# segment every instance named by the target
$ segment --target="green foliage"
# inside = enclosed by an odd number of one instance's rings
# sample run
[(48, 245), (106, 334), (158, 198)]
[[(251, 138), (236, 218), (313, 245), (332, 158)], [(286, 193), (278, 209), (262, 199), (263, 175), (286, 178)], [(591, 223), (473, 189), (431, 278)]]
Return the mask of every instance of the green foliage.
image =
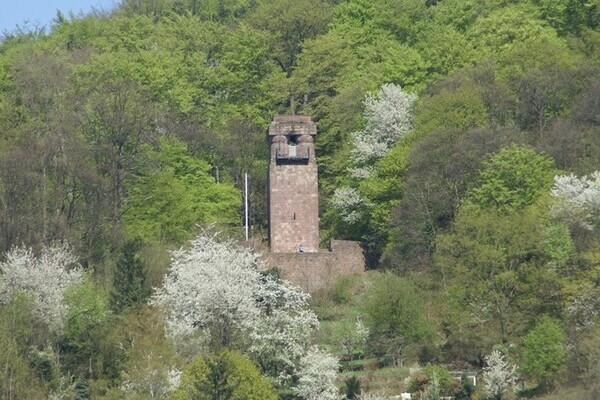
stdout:
[(37, 378), (28, 366), (27, 362), (18, 352), (18, 347), (16, 341), (11, 337), (3, 333), (0, 337), (0, 397), (8, 399), (12, 398), (17, 399), (44, 398), (45, 394)]
[(488, 160), (483, 167), (480, 176), (480, 184), (470, 192), (468, 197), (471, 202), (482, 208), (491, 207), (501, 210), (521, 209), (536, 202), (542, 195), (547, 194), (552, 186), (553, 178), (559, 171), (555, 169), (553, 160), (547, 156), (536, 153), (533, 149), (513, 145), (502, 149)]
[(61, 340), (65, 353), (65, 363), (71, 371), (89, 374), (93, 376), (101, 373), (95, 368), (102, 368), (102, 359), (105, 354), (101, 351), (101, 345), (108, 318), (108, 308), (106, 295), (102, 288), (97, 285), (90, 276), (86, 275), (82, 282), (68, 288), (65, 294), (65, 299), (68, 305), (64, 334)]
[(600, 375), (600, 329), (596, 323), (590, 326), (586, 329), (580, 330), (575, 336), (569, 335), (570, 348), (568, 350), (568, 363), (566, 367), (568, 378), (575, 378), (587, 384), (592, 385), (599, 383)]
[(543, 213), (534, 208), (508, 213), (501, 210), (487, 209), (481, 210), (467, 203), (461, 208), (450, 233), (439, 236), (437, 242), (436, 263), (445, 277), (454, 284), (464, 288), (452, 293), (459, 298), (457, 307), (468, 309), (471, 315), (470, 320), (488, 332), (485, 338), (497, 342), (505, 341), (522, 331), (525, 321), (542, 312), (557, 313), (561, 306), (561, 279), (557, 272), (548, 269), (547, 256), (543, 251), (544, 243)]
[(538, 384), (542, 387), (550, 387), (560, 379), (560, 374), (564, 371), (567, 355), (565, 334), (559, 323), (554, 319), (544, 316), (538, 322), (534, 328), (527, 333), (523, 340), (522, 360), (521, 370), (528, 376), (537, 380)]
[[(181, 362), (175, 355), (172, 345), (165, 336), (164, 322), (162, 316), (150, 307), (142, 305), (127, 310), (114, 319), (107, 332), (105, 341), (102, 345), (102, 353), (112, 356), (110, 360), (105, 355), (105, 362), (120, 375), (122, 385), (116, 391), (115, 398), (147, 399), (153, 396), (159, 396), (166, 397), (173, 389), (172, 375), (174, 370), (180, 369)], [(98, 389), (92, 397), (99, 396)], [(111, 350), (116, 348), (116, 352), (111, 353)]]
[(548, 0), (538, 0), (534, 1), (539, 5), (542, 17), (554, 28), (561, 34), (575, 33), (574, 34), (580, 33), (583, 28), (593, 23), (593, 17), (594, 9), (598, 7), (598, 4), (591, 1), (561, 0), (554, 1)]
[[(58, 338), (32, 314), (31, 300), (19, 293), (0, 305), (0, 398), (73, 397), (72, 375), (86, 377), (91, 398), (145, 398), (169, 395), (169, 372), (179, 367), (157, 311), (143, 306), (149, 287), (162, 281), (168, 249), (190, 237), (201, 225), (237, 226), (240, 222), (240, 188), (244, 172), (251, 173), (251, 213), (255, 227), (266, 226), (264, 129), (273, 114), (293, 111), (314, 116), (319, 128), (317, 144), (321, 197), (321, 231), (324, 236), (346, 236), (363, 241), (373, 267), (381, 265), (406, 274), (418, 273), (421, 290), (389, 287), (388, 297), (427, 298), (427, 310), (420, 301), (406, 300), (406, 314), (381, 317), (396, 328), (371, 326), (374, 351), (395, 355), (400, 346), (425, 341), (429, 358), (478, 364), (494, 342), (519, 343), (530, 325), (544, 313), (575, 323), (568, 331), (569, 381), (595, 383), (600, 375), (594, 294), (599, 279), (597, 235), (549, 222), (545, 197), (557, 169), (584, 176), (597, 168), (600, 151), (598, 108), (600, 50), (600, 3), (596, 0), (430, 0), (342, 1), (276, 0), (125, 0), (112, 12), (57, 18), (48, 34), (24, 27), (4, 36), (0, 49), (0, 251), (22, 244), (37, 249), (48, 243), (69, 241), (92, 276), (67, 295), (70, 308), (66, 333)], [(375, 164), (371, 176), (358, 182), (350, 179), (351, 133), (362, 129), (362, 100), (387, 82), (419, 94), (414, 132)], [(335, 188), (349, 183), (369, 204), (360, 224), (342, 225), (329, 200)], [(335, 318), (343, 307), (354, 307), (356, 289), (350, 279), (338, 281), (331, 289), (328, 318)], [(355, 344), (355, 311), (330, 337), (333, 348), (365, 348)], [(540, 368), (530, 376), (549, 386), (562, 371), (544, 377)], [(141, 239), (148, 270), (140, 263), (140, 253), (127, 240)], [(425, 331), (440, 327), (433, 344)], [(422, 330), (424, 311), (432, 327)], [(113, 287), (108, 301), (103, 288)], [(109, 317), (107, 305), (119, 315)], [(368, 299), (374, 300), (378, 281)]]
[(514, 140), (514, 131), (502, 129), (482, 128), (463, 132), (451, 130), (430, 133), (421, 139), (416, 139), (409, 148), (410, 152), (406, 161), (408, 166), (402, 175), (403, 179), (398, 204), (390, 209), (389, 240), (381, 261), (384, 266), (401, 272), (413, 270), (421, 271), (431, 269), (431, 258), (435, 249), (435, 236), (449, 227), (468, 188), (474, 186), (483, 160), (488, 154), (496, 152), (503, 143)]
[(538, 18), (539, 12), (534, 6), (524, 3), (500, 8), (492, 12), (487, 16), (478, 19), (468, 31), (467, 34), (473, 40), (475, 47), (484, 54), (489, 52), (496, 53), (501, 52), (508, 48), (515, 43), (519, 43), (531, 38), (546, 35), (555, 36), (555, 31), (548, 27), (543, 21)]
[(236, 351), (224, 351), (211, 357), (199, 356), (187, 367), (182, 376), (180, 388), (172, 395), (173, 400), (216, 400), (224, 398), (246, 400), (276, 400), (277, 396), (269, 381), (260, 375), (258, 368), (248, 359)]
[(377, 277), (367, 292), (365, 303), (365, 310), (366, 322), (371, 334), (371, 345), (376, 352), (382, 352), (398, 356), (404, 346), (425, 342), (429, 339), (431, 332), (430, 327), (423, 313), (423, 307), (420, 295), (410, 282), (391, 273), (385, 273)]
[(568, 267), (576, 253), (576, 249), (567, 224), (559, 223), (546, 227), (544, 235), (544, 245), (543, 252), (548, 257), (551, 268), (565, 273), (569, 273)]
[(41, 380), (45, 383), (47, 387), (55, 390), (59, 388), (61, 382), (60, 371), (59, 354), (54, 349), (47, 347), (41, 351), (33, 347), (29, 349), (27, 356), (30, 367)]
[(351, 299), (353, 295), (353, 292), (359, 278), (358, 276), (354, 275), (350, 275), (346, 276), (341, 276), (337, 278), (333, 285), (332, 290), (332, 297), (333, 301), (337, 304), (341, 304), (348, 303)]
[(163, 141), (161, 147), (161, 151), (146, 149), (147, 164), (141, 169), (139, 179), (131, 186), (124, 218), (126, 229), (130, 237), (152, 242), (180, 243), (194, 233), (199, 226), (217, 222), (224, 224), (232, 224), (238, 222), (240, 218), (238, 211), (241, 203), (241, 195), (231, 184), (217, 182), (209, 173), (210, 167), (205, 161), (192, 157), (187, 151), (184, 145), (176, 141)]
[(0, 398), (13, 399), (45, 398), (45, 391), (40, 378), (26, 356), (29, 346), (33, 345), (38, 336), (35, 332), (38, 324), (32, 315), (31, 300), (24, 295), (18, 294), (9, 303), (0, 305)]
[(255, 2), (244, 0), (227, 0), (223, 1), (203, 0), (184, 0), (180, 1), (162, 0), (124, 0), (118, 8), (119, 11), (131, 16), (142, 14), (158, 19), (162, 17), (169, 16), (173, 13), (184, 15), (188, 15), (201, 20), (213, 20), (225, 23), (234, 20), (243, 16), (255, 7)]
[(301, 52), (304, 42), (326, 32), (328, 23), (331, 18), (331, 5), (325, 1), (316, 1), (303, 0), (299, 1), (279, 0), (272, 2), (262, 2), (253, 15), (249, 18), (249, 22), (258, 29), (267, 31), (273, 44), (273, 56), (283, 71), (290, 75), (296, 65), (296, 59)]
[(112, 310), (117, 313), (121, 312), (133, 306), (145, 303), (152, 292), (146, 281), (147, 275), (147, 267), (141, 258), (139, 253), (141, 244), (135, 241), (129, 241), (125, 243), (116, 265), (116, 270), (113, 276), (113, 286), (110, 299), (110, 305)]
[(86, 379), (81, 376), (79, 376), (75, 384), (75, 400), (89, 400), (90, 398), (88, 383), (87, 383)]
[(14, 294), (10, 300), (0, 306), (0, 328), (6, 333), (10, 333), (10, 335), (18, 346), (20, 352), (23, 354), (31, 347), (42, 347), (51, 337), (48, 328), (44, 322), (39, 320), (34, 313), (34, 299), (24, 293), (19, 292)]
[(452, 395), (456, 389), (456, 381), (446, 368), (442, 366), (432, 365), (427, 365), (423, 370), (418, 372), (413, 376), (411, 378), (408, 389), (412, 393), (419, 392), (424, 394), (422, 398), (433, 399), (439, 399), (440, 396), (445, 396)]
[(458, 390), (455, 395), (455, 400), (471, 400), (471, 395), (475, 392), (475, 388), (466, 374), (461, 375), (461, 382)]
[(474, 50), (466, 37), (451, 26), (443, 25), (435, 25), (433, 24), (425, 29), (420, 35), (419, 40), (415, 45), (419, 51), (422, 57), (428, 64), (428, 72), (430, 81), (435, 82), (436, 78), (445, 76), (462, 67), (467, 66), (473, 62), (474, 56)]
[(415, 130), (420, 133), (427, 133), (448, 130), (465, 130), (484, 125), (487, 119), (486, 109), (482, 99), (476, 86), (472, 85), (464, 85), (457, 89), (449, 90), (443, 89), (435, 96), (424, 99), (415, 117)]

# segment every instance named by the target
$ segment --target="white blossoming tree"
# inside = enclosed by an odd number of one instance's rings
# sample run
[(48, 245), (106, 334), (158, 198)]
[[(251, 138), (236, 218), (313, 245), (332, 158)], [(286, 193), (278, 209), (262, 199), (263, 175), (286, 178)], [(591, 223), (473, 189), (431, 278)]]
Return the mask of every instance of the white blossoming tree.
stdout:
[(376, 96), (368, 95), (364, 102), (365, 108), (364, 115), (366, 122), (364, 129), (353, 134), (354, 148), (352, 152), (352, 159), (363, 172), (366, 165), (372, 165), (373, 161), (384, 156), (392, 146), (412, 128), (412, 114), (413, 106), (416, 96), (405, 92), (397, 85), (389, 83), (383, 85)]
[(298, 390), (298, 394), (307, 400), (336, 400), (340, 398), (335, 382), (339, 365), (337, 359), (329, 354), (320, 350), (313, 346), (300, 361), (302, 372), (299, 379)]
[[(364, 190), (364, 184), (372, 177), (376, 175), (378, 160), (386, 156), (392, 147), (412, 128), (413, 110), (413, 105), (416, 99), (415, 95), (404, 92), (400, 86), (389, 83), (382, 86), (376, 95), (368, 95), (364, 101), (364, 113), (365, 125), (363, 129), (351, 134), (351, 139), (353, 146), (350, 156), (350, 165), (349, 170), (352, 180), (350, 185), (342, 186), (336, 189), (331, 199), (331, 207), (338, 214), (334, 217), (342, 221), (341, 231), (353, 230), (362, 231), (374, 209), (374, 205), (372, 201), (373, 188)], [(374, 183), (376, 186), (381, 183)]]
[(563, 176), (556, 176), (554, 179), (554, 186), (550, 192), (555, 199), (551, 212), (554, 217), (561, 219), (570, 225), (582, 228), (589, 231), (594, 230), (600, 222), (600, 171), (595, 171), (589, 176), (578, 177), (572, 174)]
[(156, 290), (152, 303), (165, 309), (167, 321), (167, 332), (176, 344), (185, 344), (188, 357), (193, 357), (205, 348), (199, 348), (198, 344), (210, 344), (213, 349), (232, 348), (241, 351), (251, 357), (259, 366), (264, 374), (271, 376), (280, 387), (291, 387), (303, 372), (300, 367), (300, 360), (307, 354), (313, 332), (318, 326), (316, 315), (307, 308), (308, 295), (288, 283), (258, 272), (262, 266), (257, 254), (247, 249), (237, 247), (230, 242), (219, 242), (215, 237), (199, 236), (191, 242), (190, 247), (173, 252), (171, 267), (162, 287)]
[(247, 338), (249, 339), (248, 352), (253, 357), (264, 372), (275, 377), (279, 386), (287, 386), (292, 383), (294, 375), (298, 374), (298, 363), (309, 347), (313, 331), (318, 327), (318, 320), (313, 311), (306, 308), (309, 295), (299, 290), (286, 281), (278, 281), (269, 275), (261, 277), (255, 296), (260, 315), (251, 326)]
[(501, 400), (503, 395), (514, 386), (517, 376), (516, 371), (516, 367), (508, 362), (500, 351), (496, 350), (484, 357), (486, 365), (483, 370), (484, 390), (487, 399)]
[(257, 256), (249, 251), (239, 251), (233, 248), (232, 243), (219, 243), (214, 237), (200, 236), (192, 241), (189, 248), (172, 252), (171, 267), (162, 287), (155, 292), (153, 303), (164, 307), (167, 312), (167, 332), (173, 339), (181, 340), (196, 334), (200, 331), (213, 340), (217, 346), (226, 347), (230, 345), (238, 329), (246, 329), (248, 324), (260, 315), (254, 299), (260, 275), (256, 268)]
[(342, 187), (335, 190), (331, 200), (331, 205), (339, 214), (343, 221), (349, 224), (355, 224), (363, 218), (365, 210), (371, 207), (371, 204), (369, 203), (362, 197), (357, 189), (348, 187)]
[(5, 261), (0, 263), (0, 302), (7, 302), (15, 292), (23, 292), (30, 296), (34, 299), (34, 313), (55, 332), (61, 332), (64, 325), (64, 320), (67, 313), (67, 305), (64, 298), (64, 293), (68, 286), (82, 280), (82, 271), (77, 263), (77, 259), (69, 247), (65, 245), (50, 247), (44, 247), (38, 257), (30, 249), (19, 247), (14, 248), (5, 255)]

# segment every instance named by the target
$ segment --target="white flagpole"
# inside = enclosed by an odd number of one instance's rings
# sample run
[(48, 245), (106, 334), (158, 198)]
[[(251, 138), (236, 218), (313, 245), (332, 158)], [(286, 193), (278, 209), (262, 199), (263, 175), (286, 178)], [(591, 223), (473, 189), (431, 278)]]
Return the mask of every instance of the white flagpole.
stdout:
[(249, 237), (249, 222), (248, 201), (248, 175), (249, 174), (245, 173), (245, 197), (244, 201), (245, 207), (245, 233), (246, 241), (248, 241)]

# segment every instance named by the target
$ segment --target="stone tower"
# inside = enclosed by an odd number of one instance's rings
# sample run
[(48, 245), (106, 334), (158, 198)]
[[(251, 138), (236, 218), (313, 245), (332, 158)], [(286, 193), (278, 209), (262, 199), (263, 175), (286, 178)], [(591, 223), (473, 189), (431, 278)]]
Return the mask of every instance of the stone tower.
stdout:
[(270, 147), (270, 160), (268, 176), (268, 192), (269, 238), (271, 253), (282, 253), (307, 252), (314, 253), (319, 251), (319, 236), (317, 167), (315, 155), (314, 140), (317, 133), (316, 126), (309, 116), (291, 115), (282, 115), (274, 118), (269, 127), (268, 134), (268, 143)]

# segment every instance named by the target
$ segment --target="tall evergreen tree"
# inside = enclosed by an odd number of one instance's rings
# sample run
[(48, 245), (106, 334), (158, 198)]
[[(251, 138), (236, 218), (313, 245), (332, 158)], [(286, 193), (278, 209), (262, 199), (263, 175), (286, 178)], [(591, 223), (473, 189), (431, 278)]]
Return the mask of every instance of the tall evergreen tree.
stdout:
[(119, 313), (134, 305), (142, 303), (150, 296), (150, 288), (146, 286), (147, 268), (139, 255), (141, 244), (139, 240), (131, 240), (126, 242), (122, 250), (116, 266), (116, 270), (113, 279), (113, 289), (111, 293), (110, 306), (113, 311)]

